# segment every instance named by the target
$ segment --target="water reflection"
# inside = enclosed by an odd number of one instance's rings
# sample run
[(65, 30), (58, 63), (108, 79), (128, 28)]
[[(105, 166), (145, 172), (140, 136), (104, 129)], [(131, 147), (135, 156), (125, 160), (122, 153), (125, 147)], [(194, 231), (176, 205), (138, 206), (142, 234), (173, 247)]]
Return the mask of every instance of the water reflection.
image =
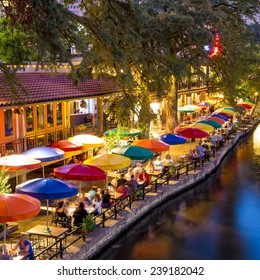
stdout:
[(222, 259), (260, 259), (260, 185), (259, 181), (260, 159), (260, 141), (259, 137), (260, 125), (252, 136), (245, 138), (228, 156), (223, 162), (219, 170), (202, 184), (164, 203), (149, 214), (125, 233), (96, 258), (101, 259), (207, 259), (217, 260)]

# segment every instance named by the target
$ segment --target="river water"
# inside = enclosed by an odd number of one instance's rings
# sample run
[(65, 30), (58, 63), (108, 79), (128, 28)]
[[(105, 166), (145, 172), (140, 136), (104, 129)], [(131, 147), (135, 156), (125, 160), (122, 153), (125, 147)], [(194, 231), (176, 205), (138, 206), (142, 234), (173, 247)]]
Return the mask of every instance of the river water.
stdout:
[(143, 259), (187, 260), (260, 260), (260, 124), (253, 133), (241, 140), (239, 144), (229, 153), (222, 163), (219, 169), (204, 182), (174, 198), (172, 198), (155, 209), (148, 215), (144, 217), (104, 250), (94, 259), (133, 260)]

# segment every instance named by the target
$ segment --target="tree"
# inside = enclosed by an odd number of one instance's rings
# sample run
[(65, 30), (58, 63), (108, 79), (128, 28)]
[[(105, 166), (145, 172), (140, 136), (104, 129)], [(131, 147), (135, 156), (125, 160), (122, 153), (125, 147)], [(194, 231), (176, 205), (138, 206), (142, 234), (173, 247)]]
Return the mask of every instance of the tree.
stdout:
[(11, 191), (10, 184), (8, 183), (9, 177), (10, 176), (5, 174), (6, 170), (6, 168), (7, 167), (3, 166), (0, 172), (0, 193), (10, 193)]

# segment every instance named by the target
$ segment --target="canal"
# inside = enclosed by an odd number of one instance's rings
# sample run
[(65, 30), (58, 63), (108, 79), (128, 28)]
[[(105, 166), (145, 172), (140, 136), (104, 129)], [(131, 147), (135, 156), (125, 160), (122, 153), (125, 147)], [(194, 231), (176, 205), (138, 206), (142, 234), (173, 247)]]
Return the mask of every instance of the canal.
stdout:
[(253, 133), (242, 140), (225, 158), (217, 172), (211, 175), (207, 180), (177, 197), (172, 198), (143, 218), (120, 237), (94, 258), (105, 260), (151, 260), (155, 259), (176, 260), (259, 260), (260, 256), (260, 124)]

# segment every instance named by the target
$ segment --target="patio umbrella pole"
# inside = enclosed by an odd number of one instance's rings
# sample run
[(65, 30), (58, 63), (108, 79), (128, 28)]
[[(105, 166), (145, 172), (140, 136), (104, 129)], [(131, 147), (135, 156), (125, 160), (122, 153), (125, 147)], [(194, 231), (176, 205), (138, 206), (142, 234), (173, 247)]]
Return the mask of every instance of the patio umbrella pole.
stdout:
[(46, 230), (43, 231), (46, 232), (50, 232), (50, 230), (48, 224), (48, 218), (49, 212), (48, 211), (49, 203), (49, 199), (46, 200), (47, 206), (47, 213), (46, 226)]
[(2, 254), (6, 253), (5, 252), (6, 242), (6, 223), (3, 223), (4, 227), (4, 240), (2, 248)]
[(44, 179), (45, 175), (44, 165), (44, 163), (42, 167), (42, 173)]

